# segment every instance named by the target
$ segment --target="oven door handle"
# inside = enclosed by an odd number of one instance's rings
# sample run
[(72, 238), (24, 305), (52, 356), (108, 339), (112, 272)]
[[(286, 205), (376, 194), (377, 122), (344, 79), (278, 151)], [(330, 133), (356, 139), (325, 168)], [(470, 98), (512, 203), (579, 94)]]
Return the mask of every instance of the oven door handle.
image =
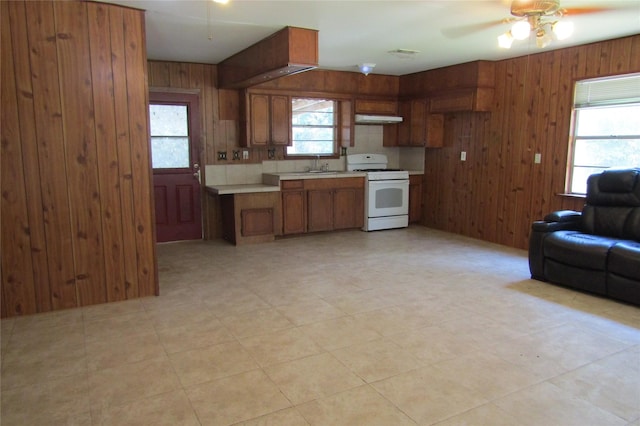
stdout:
[(372, 184), (386, 184), (384, 185), (393, 184), (407, 184), (409, 183), (409, 179), (399, 179), (401, 180), (395, 179), (397, 180), (370, 180), (369, 182), (370, 186)]

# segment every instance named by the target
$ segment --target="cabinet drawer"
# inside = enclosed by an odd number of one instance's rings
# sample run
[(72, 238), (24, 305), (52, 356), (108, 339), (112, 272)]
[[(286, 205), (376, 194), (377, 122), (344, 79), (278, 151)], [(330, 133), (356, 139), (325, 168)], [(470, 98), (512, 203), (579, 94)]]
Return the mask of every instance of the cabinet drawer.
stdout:
[(339, 178), (317, 179), (309, 179), (304, 181), (304, 188), (307, 190), (313, 190), (347, 188), (364, 188), (364, 177), (350, 177), (348, 178)]
[(304, 185), (303, 180), (283, 180), (279, 183), (281, 184), (281, 189), (284, 190), (290, 190), (303, 189)]

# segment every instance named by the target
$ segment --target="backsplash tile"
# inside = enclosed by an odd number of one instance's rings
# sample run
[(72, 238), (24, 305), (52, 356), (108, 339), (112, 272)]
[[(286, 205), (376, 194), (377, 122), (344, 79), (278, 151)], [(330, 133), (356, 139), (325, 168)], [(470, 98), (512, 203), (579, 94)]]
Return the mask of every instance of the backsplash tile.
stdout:
[[(206, 185), (229, 185), (262, 183), (262, 173), (275, 173), (298, 172), (306, 171), (315, 164), (313, 160), (299, 160), (265, 161), (261, 163), (251, 164), (206, 165)], [(383, 146), (383, 127), (376, 125), (356, 125), (355, 130), (355, 147), (348, 147), (347, 154), (366, 153), (376, 153), (388, 155), (388, 168), (401, 168), (414, 171), (424, 169), (424, 148), (400, 148)], [(346, 156), (338, 159), (320, 159), (319, 166), (328, 162), (329, 170), (346, 170)]]

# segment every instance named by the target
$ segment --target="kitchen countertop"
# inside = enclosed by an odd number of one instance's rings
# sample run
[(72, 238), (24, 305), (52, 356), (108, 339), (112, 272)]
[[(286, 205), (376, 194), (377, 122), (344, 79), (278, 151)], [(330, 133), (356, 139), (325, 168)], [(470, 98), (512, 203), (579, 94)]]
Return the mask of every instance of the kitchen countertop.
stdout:
[[(350, 177), (365, 177), (367, 172), (341, 171), (330, 171), (326, 172), (315, 173), (305, 172), (289, 172), (263, 173), (263, 183), (249, 184), (219, 185), (215, 184), (206, 186), (207, 190), (212, 194), (221, 195), (244, 193), (274, 192), (280, 191), (280, 181), (285, 180), (314, 179), (349, 178)], [(409, 171), (409, 175), (421, 175), (425, 172), (419, 171)]]
[(208, 191), (214, 194), (221, 195), (244, 193), (269, 192), (276, 192), (280, 191), (279, 185), (259, 184), (238, 184), (234, 185), (207, 185), (206, 187)]
[(279, 185), (279, 181), (284, 180), (313, 179), (339, 178), (354, 177), (365, 177), (366, 173), (362, 172), (342, 171), (329, 171), (327, 172), (320, 172), (316, 173), (312, 172), (291, 172), (269, 173), (263, 173), (263, 183), (268, 184)]

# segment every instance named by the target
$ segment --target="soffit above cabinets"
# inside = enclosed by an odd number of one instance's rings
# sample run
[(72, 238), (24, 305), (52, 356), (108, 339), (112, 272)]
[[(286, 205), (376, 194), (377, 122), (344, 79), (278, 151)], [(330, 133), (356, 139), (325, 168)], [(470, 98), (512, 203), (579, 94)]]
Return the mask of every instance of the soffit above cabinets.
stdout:
[(277, 78), (313, 69), (318, 66), (318, 31), (310, 29), (291, 27), (286, 27), (236, 54), (222, 61), (218, 66), (218, 83), (220, 88), (232, 89), (245, 88), (269, 81)]

